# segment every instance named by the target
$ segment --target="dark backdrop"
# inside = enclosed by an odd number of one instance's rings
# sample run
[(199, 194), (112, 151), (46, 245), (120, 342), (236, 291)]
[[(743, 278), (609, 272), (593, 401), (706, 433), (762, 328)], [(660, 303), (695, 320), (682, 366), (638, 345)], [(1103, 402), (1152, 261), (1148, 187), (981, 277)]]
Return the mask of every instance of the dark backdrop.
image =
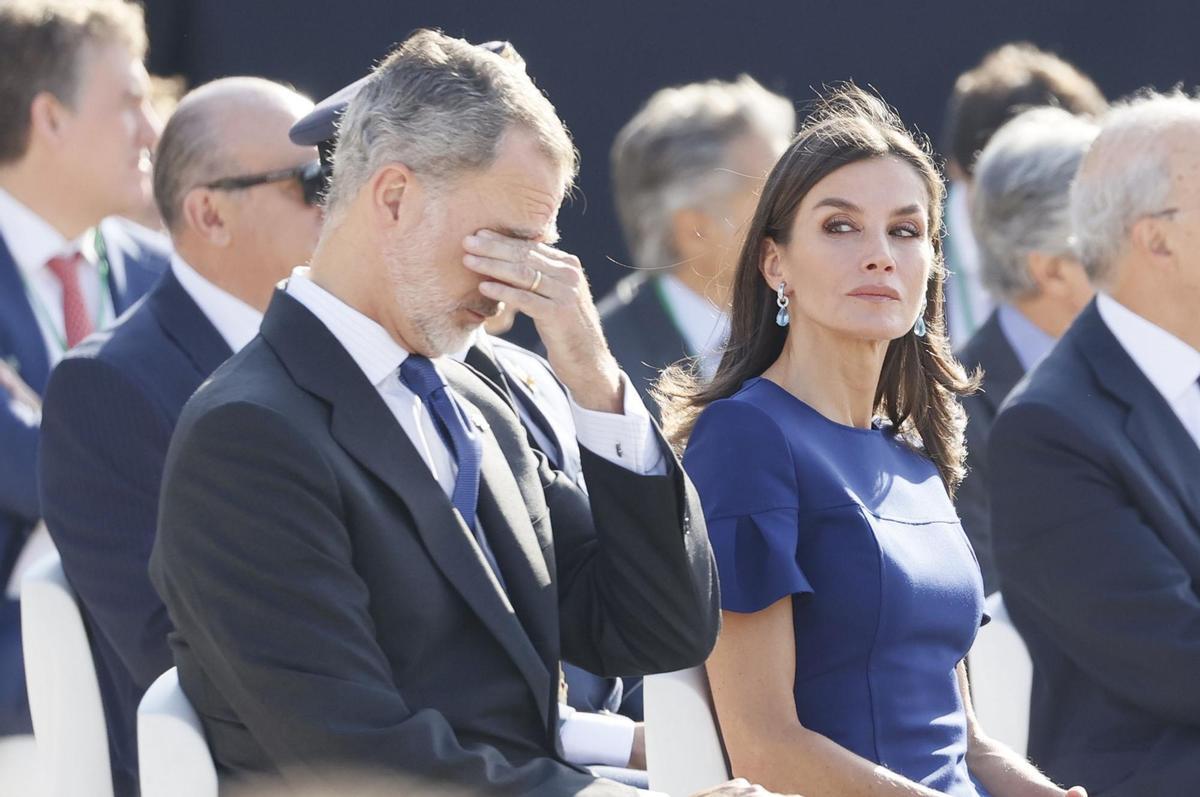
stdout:
[[(573, 133), (583, 157), (577, 197), (561, 212), (562, 245), (583, 259), (598, 297), (607, 291), (629, 261), (610, 203), (607, 152), (615, 133), (653, 91), (662, 86), (748, 72), (768, 86), (804, 103), (822, 83), (850, 79), (876, 87), (909, 123), (939, 138), (945, 101), (956, 74), (976, 63), (984, 52), (1007, 41), (1023, 39), (1056, 51), (1091, 75), (1110, 98), (1147, 86), (1195, 85), (1200, 67), (1200, 4), (1119, 0), (926, 0), (791, 0), (787, 2), (668, 2), (664, 0), (567, 0), (416, 3), (392, 0), (145, 0), (151, 34), (150, 69), (159, 74), (183, 74), (191, 85), (228, 74), (255, 74), (289, 82), (317, 100), (365, 73), (395, 43), (417, 27), (435, 27), (470, 40), (509, 39), (523, 55), (532, 76), (548, 94)], [(522, 326), (515, 336), (528, 338), (529, 328)]]

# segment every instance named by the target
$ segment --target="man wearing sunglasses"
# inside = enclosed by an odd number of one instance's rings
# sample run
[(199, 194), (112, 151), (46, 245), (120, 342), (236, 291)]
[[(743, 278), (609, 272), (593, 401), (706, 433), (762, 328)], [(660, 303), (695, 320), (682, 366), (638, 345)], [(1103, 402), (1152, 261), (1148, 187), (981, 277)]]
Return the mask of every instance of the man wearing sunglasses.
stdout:
[(156, 154), (155, 198), (176, 250), (170, 269), (142, 304), (110, 330), (74, 350), (57, 368), (46, 393), (39, 471), (47, 525), (63, 559), (64, 568), (81, 601), (95, 657), (109, 731), (116, 796), (137, 794), (135, 726), (138, 701), (153, 679), (173, 664), (165, 637), (171, 629), (165, 609), (148, 580), (147, 564), (155, 533), (160, 477), (172, 430), (185, 400), (214, 369), (254, 337), (275, 284), (311, 255), (319, 232), (320, 212), (316, 205), (322, 178), (315, 148), (292, 145), (287, 129), (313, 107), (309, 101), (281, 85), (255, 78), (227, 78), (202, 86), (184, 98), (165, 129)]

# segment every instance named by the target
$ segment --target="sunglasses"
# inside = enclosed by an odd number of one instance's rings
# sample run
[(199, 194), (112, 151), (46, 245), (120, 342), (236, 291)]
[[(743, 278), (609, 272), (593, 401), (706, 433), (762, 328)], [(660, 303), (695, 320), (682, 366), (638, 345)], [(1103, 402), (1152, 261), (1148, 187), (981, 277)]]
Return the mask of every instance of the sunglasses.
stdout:
[(301, 186), (304, 202), (311, 206), (319, 203), (327, 187), (331, 168), (317, 159), (300, 166), (258, 174), (229, 177), (216, 180), (200, 186), (207, 189), (229, 191), (243, 189), (259, 185), (296, 179)]

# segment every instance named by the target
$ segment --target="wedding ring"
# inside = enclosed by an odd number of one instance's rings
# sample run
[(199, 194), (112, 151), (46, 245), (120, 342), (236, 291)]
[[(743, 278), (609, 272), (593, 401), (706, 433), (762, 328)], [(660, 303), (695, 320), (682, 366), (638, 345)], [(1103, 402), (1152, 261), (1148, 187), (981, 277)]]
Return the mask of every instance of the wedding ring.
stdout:
[(544, 275), (541, 270), (535, 270), (536, 275), (528, 290), (531, 292), (536, 293), (538, 288), (540, 285)]

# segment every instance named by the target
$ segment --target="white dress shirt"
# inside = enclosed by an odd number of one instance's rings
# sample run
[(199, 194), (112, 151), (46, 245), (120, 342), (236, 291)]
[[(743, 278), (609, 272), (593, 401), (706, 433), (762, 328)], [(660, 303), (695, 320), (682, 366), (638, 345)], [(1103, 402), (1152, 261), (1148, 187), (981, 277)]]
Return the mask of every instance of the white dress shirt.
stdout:
[[(437, 430), (433, 418), (413, 392), (399, 380), (399, 367), (410, 354), (382, 327), (310, 280), (307, 267), (298, 267), (287, 284), (287, 293), (308, 308), (333, 334), (372, 383), (449, 498), (453, 492), (457, 469), (450, 451)], [(608, 461), (639, 474), (664, 474), (667, 468), (648, 414), (624, 373), (624, 415), (584, 410), (570, 399), (579, 442)], [(568, 759), (580, 763), (626, 766), (633, 741), (633, 723), (626, 718), (578, 713), (569, 710), (563, 713), (564, 724), (559, 733), (565, 747), (569, 746)]]
[(171, 260), (171, 270), (183, 288), (213, 325), (234, 353), (238, 352), (258, 334), (263, 314), (253, 307), (215, 285), (189, 265), (177, 254), (173, 254)]
[(1137, 366), (1160, 393), (1175, 413), (1195, 443), (1200, 445), (1200, 352), (1165, 330), (1135, 313), (1108, 295), (1100, 292), (1097, 297), (1097, 308), (1104, 322)]
[[(82, 254), (78, 272), (82, 295), (94, 327), (98, 329), (115, 319), (112, 298), (108, 286), (102, 284), (99, 260), (94, 243), (94, 230), (89, 230), (77, 240), (69, 241), (50, 224), (6, 191), (0, 188), (0, 233), (12, 256), (26, 288), (27, 296), (46, 344), (51, 368), (63, 357), (66, 337), (63, 314), (63, 285), (46, 265), (53, 257)], [(112, 277), (120, 283), (123, 275), (114, 273)], [(110, 260), (110, 267), (116, 270), (121, 266)]]
[(709, 381), (715, 374), (728, 339), (729, 329), (728, 315), (716, 307), (705, 297), (697, 293), (675, 276), (670, 274), (662, 277), (660, 283), (671, 317), (688, 347), (698, 357), (701, 375)]

